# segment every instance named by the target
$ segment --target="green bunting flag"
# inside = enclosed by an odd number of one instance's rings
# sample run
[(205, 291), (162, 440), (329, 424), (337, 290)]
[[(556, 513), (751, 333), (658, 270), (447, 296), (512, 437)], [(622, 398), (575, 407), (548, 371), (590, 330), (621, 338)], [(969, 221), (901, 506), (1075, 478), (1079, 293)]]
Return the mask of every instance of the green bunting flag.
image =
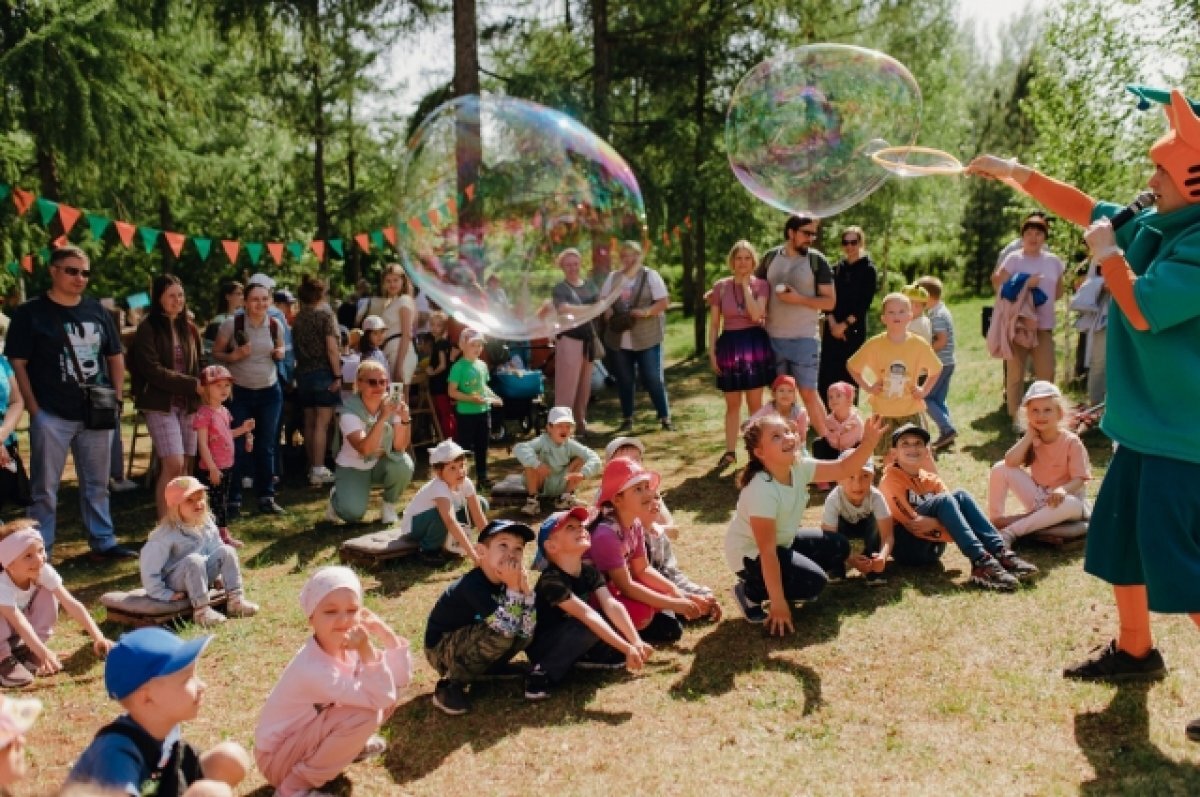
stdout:
[(6, 267), (9, 273), (14, 277), (19, 277), (20, 273), (20, 267), (18, 261), (13, 261), (8, 263)]
[(329, 247), (330, 247), (338, 260), (344, 259), (345, 255), (344, 254), (343, 239), (337, 238), (333, 239), (329, 239), (328, 242)]
[(141, 238), (146, 254), (152, 253), (157, 242), (160, 232), (158, 229), (145, 227), (138, 227), (138, 233)]
[(206, 262), (209, 256), (212, 244), (212, 239), (203, 237), (193, 237), (192, 239), (198, 254), (200, 258), (201, 262)]
[(262, 243), (247, 243), (243, 245), (252, 265), (257, 266), (265, 248)]
[[(10, 196), (11, 189), (9, 185), (0, 183), (0, 202), (8, 198), (9, 194)], [(14, 263), (10, 265), (17, 265), (14, 261)]]
[(303, 256), (305, 247), (302, 243), (293, 241), (287, 244), (287, 249), (294, 261), (300, 261)]
[(44, 225), (48, 225), (58, 212), (58, 203), (48, 199), (38, 197), (35, 202), (38, 213)]
[(101, 240), (111, 223), (110, 219), (104, 216), (93, 214), (87, 214), (87, 219), (92, 238), (95, 240)]
[(383, 249), (384, 243), (384, 238), (381, 230), (376, 230), (369, 233), (369, 238), (372, 244), (373, 248), (379, 250)]
[(50, 259), (51, 251), (49, 247), (43, 247), (38, 250), (38, 256), (43, 264), (48, 264)]

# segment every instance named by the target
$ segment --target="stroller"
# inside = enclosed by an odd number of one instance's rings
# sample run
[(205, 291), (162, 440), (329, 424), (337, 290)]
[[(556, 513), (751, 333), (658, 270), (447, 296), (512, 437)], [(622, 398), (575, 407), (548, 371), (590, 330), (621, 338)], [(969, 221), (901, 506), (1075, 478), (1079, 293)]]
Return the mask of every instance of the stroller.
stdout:
[(491, 444), (511, 444), (516, 438), (538, 434), (545, 426), (549, 410), (544, 399), (546, 377), (541, 370), (527, 370), (525, 365), (552, 357), (553, 348), (549, 343), (517, 344), (505, 344), (499, 341), (489, 341), (487, 348), (488, 362), (492, 364), (490, 378), (491, 389), (503, 400), (504, 404), (491, 410)]

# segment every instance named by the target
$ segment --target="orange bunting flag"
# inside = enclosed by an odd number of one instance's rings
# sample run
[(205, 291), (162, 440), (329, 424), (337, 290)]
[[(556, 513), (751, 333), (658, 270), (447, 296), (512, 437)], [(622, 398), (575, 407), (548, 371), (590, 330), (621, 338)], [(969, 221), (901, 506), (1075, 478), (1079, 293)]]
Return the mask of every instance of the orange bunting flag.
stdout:
[(179, 257), (183, 246), (186, 240), (186, 236), (176, 232), (170, 232), (164, 231), (162, 234), (175, 258)]
[(445, 204), (448, 214), (453, 217), (457, 215), (457, 197), (450, 197)]
[(430, 209), (428, 212), (428, 216), (431, 222), (431, 226), (436, 228), (440, 226), (440, 217), (439, 212), (435, 209)]
[(235, 240), (223, 240), (222, 243), (223, 248), (231, 264), (236, 264), (240, 248), (239, 242)]
[(120, 240), (128, 249), (132, 244), (133, 238), (136, 231), (136, 226), (123, 221), (114, 220), (113, 225), (116, 229)]
[(690, 230), (692, 226), (692, 221), (691, 223), (690, 215), (686, 215), (684, 221), (685, 226)]
[(407, 222), (409, 227), (415, 234), (419, 234), (423, 228), (419, 217), (410, 217)]
[(70, 232), (82, 214), (79, 209), (61, 203), (58, 208), (59, 217), (62, 225), (64, 235)]
[(310, 243), (311, 250), (316, 254), (319, 261), (323, 262), (325, 259), (325, 255), (326, 245), (325, 241), (319, 240), (312, 240)]
[[(387, 241), (391, 244), (393, 248), (397, 246), (396, 229), (393, 225), (389, 227), (385, 227), (382, 231)], [(410, 220), (410, 227), (412, 223), (412, 220)]]
[(52, 241), (52, 246), (55, 248), (65, 247), (69, 243), (68, 238), (65, 234), (59, 236)]
[(28, 273), (33, 274), (33, 259), (32, 255), (26, 255), (21, 258), (21, 267)]
[(277, 267), (281, 265), (282, 261), (284, 246), (283, 242), (267, 242), (266, 247), (271, 257), (274, 261)]
[(361, 233), (356, 235), (354, 239), (362, 252), (369, 254), (371, 250), (369, 237), (367, 233)]
[(32, 192), (28, 192), (15, 187), (12, 190), (12, 198), (17, 211), (18, 215), (23, 215), (33, 203), (35, 196)]
[(470, 184), (465, 188), (464, 193), (468, 201), (472, 201), (474, 197), (475, 191), (475, 184)]

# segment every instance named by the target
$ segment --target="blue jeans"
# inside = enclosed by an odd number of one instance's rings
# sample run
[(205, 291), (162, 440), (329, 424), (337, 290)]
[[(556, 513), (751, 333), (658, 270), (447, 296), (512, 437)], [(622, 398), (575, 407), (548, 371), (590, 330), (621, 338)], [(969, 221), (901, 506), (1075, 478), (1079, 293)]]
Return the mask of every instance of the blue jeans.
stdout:
[(72, 454), (79, 483), (81, 516), (91, 550), (104, 551), (117, 545), (109, 505), (108, 481), (113, 432), (109, 430), (85, 430), (82, 421), (72, 421), (55, 416), (43, 407), (30, 421), (30, 471), (32, 502), (27, 511), (27, 517), (37, 521), (49, 558), (55, 540), (57, 496), (68, 452)]
[(255, 421), (253, 452), (245, 452), (243, 438), (239, 438), (235, 447), (235, 477), (229, 491), (228, 504), (240, 506), (242, 499), (241, 478), (250, 473), (253, 459), (253, 473), (255, 487), (259, 501), (275, 497), (276, 456), (283, 400), (282, 387), (277, 383), (271, 387), (260, 389), (249, 389), (234, 385), (230, 408), (233, 419), (231, 427), (236, 428), (252, 417)]
[(648, 392), (660, 420), (669, 419), (670, 415), (667, 395), (663, 378), (662, 351), (661, 343), (639, 351), (619, 349), (614, 353), (613, 360), (623, 418), (633, 417), (636, 385), (635, 380), (635, 370), (639, 374), (644, 389)]
[(974, 499), (967, 491), (959, 489), (954, 491), (937, 495), (926, 500), (914, 507), (920, 515), (935, 518), (945, 527), (961, 552), (973, 563), (988, 553), (997, 554), (1004, 550), (1004, 542), (995, 528), (989, 521)]
[(775, 355), (776, 375), (790, 375), (795, 379), (799, 388), (808, 389), (817, 389), (819, 382), (820, 352), (820, 339), (815, 337), (809, 338), (781, 338), (771, 337), (770, 341)]
[(946, 402), (951, 379), (955, 369), (955, 364), (944, 365), (937, 382), (926, 397), (926, 412), (937, 427), (941, 436), (955, 432)]

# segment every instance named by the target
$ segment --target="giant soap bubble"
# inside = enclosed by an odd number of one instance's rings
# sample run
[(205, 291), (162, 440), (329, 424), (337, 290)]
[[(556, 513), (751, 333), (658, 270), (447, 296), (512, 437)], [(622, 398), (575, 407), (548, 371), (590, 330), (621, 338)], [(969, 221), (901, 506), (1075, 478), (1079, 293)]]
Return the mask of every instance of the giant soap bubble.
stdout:
[(884, 147), (911, 145), (916, 139), (921, 117), (921, 93), (916, 81), (904, 66), (886, 54), (850, 45), (816, 44), (793, 49), (760, 63), (742, 79), (732, 96), (726, 119), (726, 146), (733, 171), (741, 183), (758, 198), (780, 210), (827, 218), (857, 203), (881, 185), (888, 175), (871, 161), (870, 154)]
[(410, 140), (403, 172), (399, 210), (402, 255), (406, 269), (422, 292), (460, 321), (501, 339), (520, 340), (548, 337), (589, 320), (605, 310), (607, 302), (593, 303), (581, 312), (557, 313), (552, 297), (554, 287), (564, 279), (555, 258), (569, 247), (579, 250), (582, 262), (581, 277), (602, 276), (616, 260), (615, 245), (623, 239), (643, 237), (644, 207), (638, 183), (630, 167), (612, 147), (570, 116), (528, 101), (498, 96), (467, 96), (441, 105), (424, 120)]

